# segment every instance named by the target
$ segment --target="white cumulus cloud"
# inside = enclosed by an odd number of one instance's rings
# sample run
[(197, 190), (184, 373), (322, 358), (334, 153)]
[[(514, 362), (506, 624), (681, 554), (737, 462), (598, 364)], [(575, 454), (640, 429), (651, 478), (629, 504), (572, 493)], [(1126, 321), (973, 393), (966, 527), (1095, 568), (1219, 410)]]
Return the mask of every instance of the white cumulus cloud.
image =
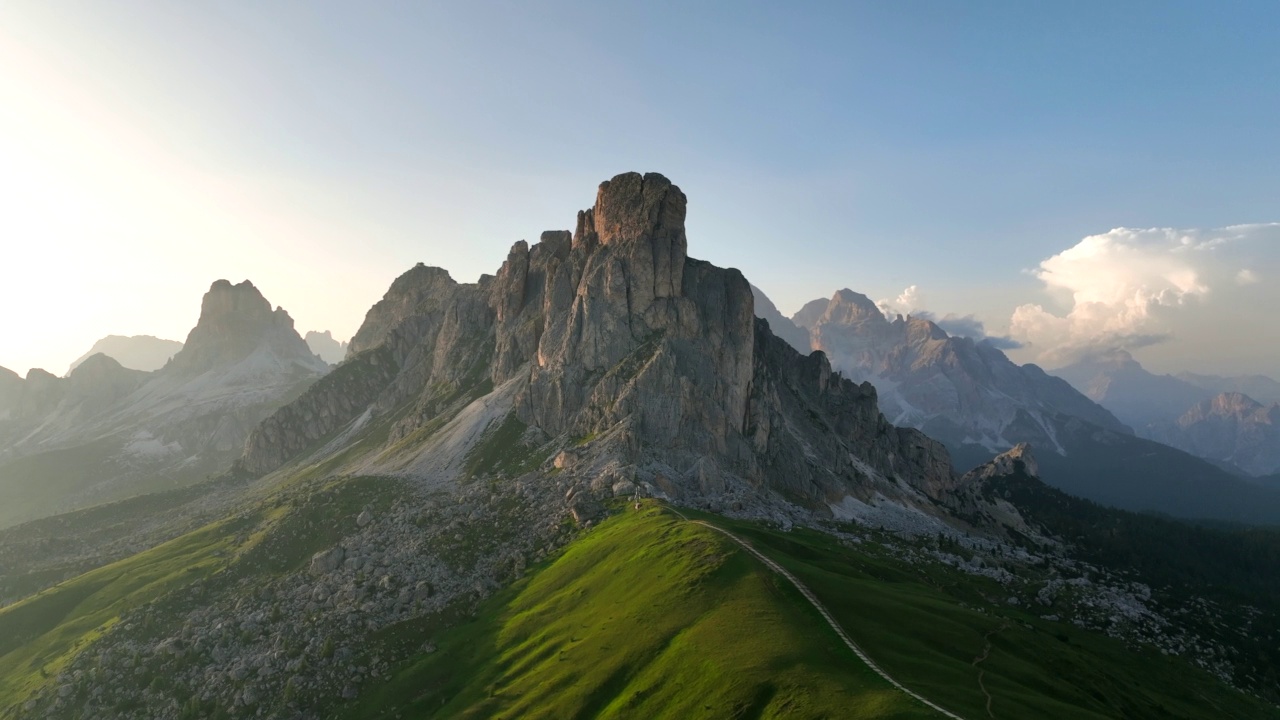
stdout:
[[(1012, 313), (1010, 335), (1033, 350), (1039, 361), (1051, 366), (1065, 364), (1088, 352), (1114, 347), (1137, 348), (1161, 342), (1196, 343), (1210, 342), (1207, 336), (1234, 337), (1229, 326), (1247, 322), (1262, 311), (1272, 327), (1280, 324), (1275, 314), (1280, 305), (1280, 290), (1259, 280), (1280, 268), (1280, 223), (1197, 230), (1120, 228), (1085, 238), (1074, 246), (1041, 262), (1032, 273), (1043, 283), (1047, 302), (1023, 304)], [(1241, 354), (1257, 354), (1244, 334), (1233, 350)], [(1227, 348), (1204, 347), (1204, 352), (1226, 352)]]
[(917, 285), (911, 285), (903, 290), (896, 298), (879, 300), (876, 304), (881, 311), (887, 318), (892, 319), (898, 314), (907, 315), (921, 308), (923, 303), (921, 293)]

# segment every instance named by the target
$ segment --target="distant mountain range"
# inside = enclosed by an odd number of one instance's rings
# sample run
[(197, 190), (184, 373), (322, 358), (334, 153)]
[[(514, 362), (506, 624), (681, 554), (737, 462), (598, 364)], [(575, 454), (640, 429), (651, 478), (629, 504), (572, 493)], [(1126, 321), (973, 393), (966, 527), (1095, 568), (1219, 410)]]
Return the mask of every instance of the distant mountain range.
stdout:
[(144, 371), (158, 370), (184, 346), (181, 342), (157, 338), (149, 335), (127, 336), (109, 335), (94, 343), (90, 350), (71, 364), (68, 373), (72, 372), (89, 358), (100, 353), (110, 357), (126, 368)]
[(1280, 383), (1264, 376), (1224, 377), (1192, 374), (1160, 375), (1149, 372), (1126, 351), (1115, 350), (1095, 355), (1054, 371), (1086, 395), (1131, 425), (1138, 435), (1181, 449), (1238, 473), (1259, 476), (1280, 472)]
[[(24, 378), (0, 368), (0, 526), (157, 489), (181, 485), (220, 471), (241, 451), (251, 427), (327, 371), (329, 366), (310, 351), (284, 310), (272, 307), (255, 287), (247, 281), (236, 285), (219, 279), (204, 296), (199, 320), (178, 352), (163, 367), (150, 373), (131, 369), (100, 352), (80, 362), (65, 379), (35, 368)], [(114, 349), (156, 348), (155, 343), (129, 339), (111, 344)]]
[[(1266, 412), (1239, 413), (1230, 422), (1220, 413), (1204, 412), (1204, 421), (1216, 423), (1216, 430), (1187, 430), (1173, 424), (1163, 435), (1148, 431), (1137, 437), (1125, 418), (1146, 418), (1152, 413), (1178, 410), (1179, 416), (1208, 392), (1177, 378), (1147, 374), (1133, 359), (1113, 358), (1079, 370), (1076, 386), (1033, 365), (1017, 365), (990, 343), (950, 335), (927, 317), (889, 318), (866, 296), (848, 289), (806, 303), (794, 316), (786, 319), (757, 287), (757, 313), (800, 351), (823, 350), (835, 368), (858, 382), (868, 382), (876, 388), (879, 406), (890, 422), (917, 428), (946, 443), (958, 468), (979, 464), (992, 454), (1025, 442), (1037, 448), (1043, 480), (1068, 492), (1117, 507), (1182, 516), (1271, 523), (1280, 518), (1280, 497), (1238, 477), (1240, 469), (1205, 449), (1226, 436), (1245, 438), (1246, 448), (1215, 451), (1224, 457), (1268, 462)], [(1115, 406), (1097, 402), (1090, 392), (1122, 400)], [(1230, 379), (1206, 378), (1206, 382), (1227, 383)], [(1246, 426), (1254, 428), (1248, 433), (1232, 432)]]

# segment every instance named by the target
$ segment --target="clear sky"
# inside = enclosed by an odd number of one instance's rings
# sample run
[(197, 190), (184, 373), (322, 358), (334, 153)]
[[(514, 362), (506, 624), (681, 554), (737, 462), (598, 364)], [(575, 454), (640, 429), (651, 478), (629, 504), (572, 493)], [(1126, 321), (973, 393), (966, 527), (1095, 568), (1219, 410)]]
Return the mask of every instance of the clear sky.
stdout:
[(1082, 349), (1121, 343), (1155, 369), (1280, 374), (1280, 226), (1280, 71), (1280, 2), (1084, 2), (644, 3), (36, 2), (0, 3), (0, 366), (58, 372), (108, 333), (184, 338), (213, 279), (251, 280), (303, 330), (326, 330), (348, 338), (394, 277), (418, 261), (445, 267), (463, 281), (496, 270), (512, 241), (572, 226), (575, 212), (592, 203), (597, 182), (627, 170), (663, 172), (688, 193), (690, 254), (742, 270), (786, 312), (847, 286), (901, 309), (974, 316), (988, 331), (1023, 344), (1014, 359), (1054, 364)]

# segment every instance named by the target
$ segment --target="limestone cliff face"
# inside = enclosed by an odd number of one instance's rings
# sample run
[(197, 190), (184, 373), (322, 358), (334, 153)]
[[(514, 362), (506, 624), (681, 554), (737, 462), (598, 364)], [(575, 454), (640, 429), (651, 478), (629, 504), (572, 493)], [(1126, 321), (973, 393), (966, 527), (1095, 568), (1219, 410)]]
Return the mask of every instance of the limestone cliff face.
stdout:
[(382, 299), (369, 309), (363, 324), (348, 344), (347, 357), (351, 357), (363, 351), (381, 344), (388, 340), (390, 334), (409, 318), (422, 313), (424, 306), (439, 303), (452, 296), (458, 285), (449, 275), (447, 271), (419, 263), (396, 279)]
[(895, 487), (898, 479), (926, 494), (940, 493), (954, 481), (945, 450), (919, 433), (891, 427), (877, 411), (874, 391), (833, 374), (823, 355), (802, 356), (754, 319), (752, 289), (740, 272), (689, 258), (684, 227), (687, 198), (663, 175), (627, 173), (600, 184), (593, 208), (579, 212), (575, 232), (544, 232), (537, 244), (515, 243), (498, 272), (473, 284), (457, 284), (444, 271), (419, 265), (397, 280), (352, 340), (347, 365), (376, 350), (383, 353), (393, 376), (361, 386), (358, 402), (339, 401), (341, 368), (258, 428), (249, 441), (241, 467), (263, 473), (283, 463), (288, 453), (272, 449), (310, 446), (365, 412), (395, 420), (390, 443), (412, 436), (465, 391), (497, 387), (516, 388), (511, 412), (548, 438), (600, 437), (597, 450), (635, 468), (659, 467), (668, 493), (706, 496), (722, 490), (726, 475), (818, 507), (852, 493), (867, 495), (872, 481)]
[(235, 285), (225, 279), (214, 282), (203, 298), (199, 321), (189, 334), (181, 350), (177, 352), (161, 372), (170, 377), (191, 378), (207, 372), (221, 370), (241, 362), (258, 352), (262, 362), (270, 364), (272, 370), (296, 365), (302, 371), (322, 373), (328, 370), (326, 364), (313, 354), (295, 330), (292, 319), (283, 308), (272, 309), (265, 297), (247, 280)]

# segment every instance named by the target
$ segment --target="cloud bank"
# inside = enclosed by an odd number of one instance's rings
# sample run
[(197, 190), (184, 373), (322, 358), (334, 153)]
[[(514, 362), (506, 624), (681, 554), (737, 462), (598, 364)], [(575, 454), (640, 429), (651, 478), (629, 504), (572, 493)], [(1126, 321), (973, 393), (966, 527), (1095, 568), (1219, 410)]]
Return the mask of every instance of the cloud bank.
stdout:
[(905, 315), (912, 314), (922, 306), (923, 300), (921, 293), (917, 285), (912, 285), (904, 289), (895, 299), (884, 299), (877, 301), (876, 305), (885, 316), (891, 320), (898, 314)]
[(928, 320), (936, 324), (951, 336), (969, 338), (979, 342), (985, 342), (1000, 350), (1011, 350), (1021, 348), (1022, 344), (1010, 337), (988, 335), (984, 323), (971, 314), (961, 316), (951, 312), (939, 318), (935, 313), (922, 309), (924, 299), (918, 285), (912, 285), (904, 289), (895, 299), (883, 299), (875, 303), (887, 319), (893, 320), (897, 315), (910, 315)]
[(916, 311), (913, 315), (933, 322), (951, 336), (969, 338), (978, 342), (983, 342), (1001, 350), (1012, 350), (1021, 348), (1022, 344), (1010, 337), (989, 335), (983, 322), (971, 314), (961, 316), (953, 313), (948, 314), (939, 318), (929, 311)]
[[(1040, 362), (1052, 366), (1065, 364), (1093, 352), (1117, 347), (1131, 349), (1167, 342), (1206, 342), (1210, 334), (1242, 344), (1232, 351), (1255, 355), (1247, 334), (1235, 335), (1230, 325), (1249, 324), (1253, 319), (1276, 326), (1280, 295), (1280, 222), (1202, 230), (1120, 228), (1084, 238), (1076, 245), (1041, 262), (1034, 272), (1052, 302), (1022, 305), (1013, 312), (1010, 325), (1011, 337), (1032, 349)], [(1205, 348), (1222, 352), (1227, 348)]]

